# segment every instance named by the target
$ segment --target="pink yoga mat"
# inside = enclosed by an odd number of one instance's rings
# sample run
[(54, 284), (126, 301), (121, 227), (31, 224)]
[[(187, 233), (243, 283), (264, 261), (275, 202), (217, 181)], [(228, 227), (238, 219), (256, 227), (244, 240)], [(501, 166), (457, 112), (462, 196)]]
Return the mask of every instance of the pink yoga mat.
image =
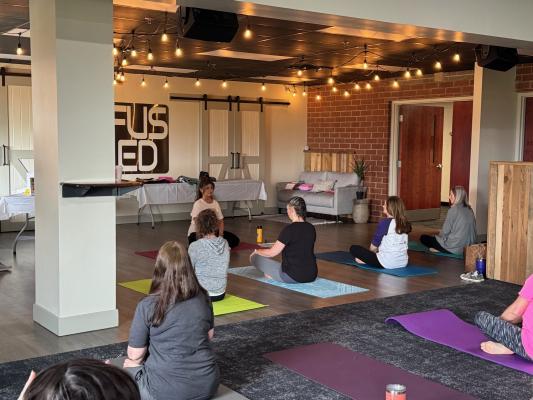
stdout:
[(465, 322), (460, 319), (452, 312), (446, 309), (435, 310), (410, 314), (395, 316), (386, 319), (386, 322), (395, 322), (400, 324), (408, 331), (416, 335), (426, 339), (501, 365), (533, 375), (533, 363), (515, 355), (493, 355), (483, 352), (480, 348), (480, 343), (489, 339), (475, 326)]
[(307, 378), (357, 400), (381, 400), (385, 398), (385, 388), (387, 384), (404, 384), (407, 388), (407, 399), (412, 400), (474, 400), (475, 398), (471, 396), (418, 376), (389, 364), (376, 360), (333, 343), (312, 344), (291, 349), (270, 353), (264, 355), (267, 359), (282, 365)]
[[(240, 244), (236, 247), (230, 250), (233, 252), (246, 251), (248, 251), (263, 248), (263, 247), (256, 244), (244, 242), (240, 242)], [(158, 250), (150, 250), (148, 251), (139, 251), (135, 252), (135, 254), (141, 256), (156, 260), (155, 259), (157, 258)]]

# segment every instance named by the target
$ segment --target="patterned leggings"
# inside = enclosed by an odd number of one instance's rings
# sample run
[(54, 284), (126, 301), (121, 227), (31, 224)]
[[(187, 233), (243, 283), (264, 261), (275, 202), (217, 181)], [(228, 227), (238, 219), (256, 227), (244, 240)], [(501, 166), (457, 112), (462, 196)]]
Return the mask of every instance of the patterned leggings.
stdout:
[(495, 341), (503, 345), (518, 355), (528, 360), (532, 360), (526, 353), (521, 340), (521, 328), (499, 318), (487, 312), (481, 311), (476, 314), (475, 319), (475, 323), (482, 331), (484, 333)]

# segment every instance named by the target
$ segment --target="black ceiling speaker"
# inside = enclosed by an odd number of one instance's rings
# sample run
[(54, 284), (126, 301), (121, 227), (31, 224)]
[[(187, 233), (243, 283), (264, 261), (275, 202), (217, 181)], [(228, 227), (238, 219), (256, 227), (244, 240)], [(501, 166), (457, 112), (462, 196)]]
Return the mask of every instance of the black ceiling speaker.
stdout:
[(517, 50), (518, 49), (484, 45), (478, 45), (475, 49), (476, 59), (479, 66), (484, 68), (502, 71), (506, 71), (515, 66), (518, 62), (518, 54)]
[(233, 13), (216, 11), (204, 9), (187, 7), (183, 14), (183, 36), (188, 38), (206, 41), (221, 42), (231, 42), (238, 30), (239, 26), (237, 15)]

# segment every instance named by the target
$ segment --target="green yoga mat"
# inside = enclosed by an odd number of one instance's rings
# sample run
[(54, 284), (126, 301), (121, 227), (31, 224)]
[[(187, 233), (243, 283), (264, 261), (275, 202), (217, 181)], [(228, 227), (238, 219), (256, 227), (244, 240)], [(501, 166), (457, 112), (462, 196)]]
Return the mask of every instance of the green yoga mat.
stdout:
[[(213, 303), (213, 307), (214, 315), (216, 316), (261, 308), (268, 306), (263, 304), (258, 303), (242, 298), (230, 294), (226, 294), (224, 299)], [(142, 279), (140, 280), (119, 283), (120, 286), (145, 294), (148, 294), (151, 283), (151, 279)]]
[(421, 243), (417, 241), (409, 241), (408, 244), (408, 249), (413, 251), (422, 252), (433, 255), (446, 257), (458, 259), (463, 259), (463, 255), (454, 254), (450, 253), (436, 252), (429, 251), (429, 249)]

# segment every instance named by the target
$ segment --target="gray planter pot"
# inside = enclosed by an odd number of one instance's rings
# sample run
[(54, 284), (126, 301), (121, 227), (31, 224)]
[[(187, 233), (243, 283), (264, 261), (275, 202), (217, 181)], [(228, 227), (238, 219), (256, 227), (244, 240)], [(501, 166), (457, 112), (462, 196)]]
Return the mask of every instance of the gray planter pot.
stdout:
[(369, 219), (370, 215), (369, 203), (369, 199), (356, 199), (354, 201), (352, 213), (353, 221), (356, 223), (367, 223)]

